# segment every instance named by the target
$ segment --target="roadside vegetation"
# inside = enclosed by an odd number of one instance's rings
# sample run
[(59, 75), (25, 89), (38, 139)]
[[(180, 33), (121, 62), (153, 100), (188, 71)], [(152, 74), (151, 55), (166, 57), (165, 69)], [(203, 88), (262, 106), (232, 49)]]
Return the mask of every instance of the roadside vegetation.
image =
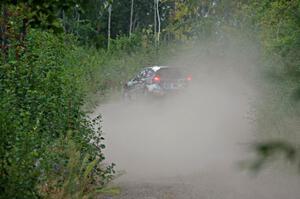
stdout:
[(242, 40), (246, 38), (256, 45), (261, 55), (259, 60), (260, 72), (265, 80), (261, 90), (266, 93), (257, 113), (259, 134), (262, 141), (255, 146), (260, 158), (255, 167), (259, 167), (272, 156), (282, 153), (290, 160), (300, 165), (299, 139), (300, 69), (300, 4), (298, 0), (191, 0), (187, 1), (173, 0), (150, 1), (146, 0), (123, 1), (91, 0), (85, 1), (77, 0), (59, 1), (55, 0), (45, 1), (17, 1), (3, 0), (1, 4), (0, 32), (1, 44), (0, 89), (0, 130), (1, 134), (0, 157), (0, 198), (91, 198), (100, 193), (118, 192), (106, 187), (114, 177), (114, 164), (105, 162), (103, 152), (104, 146), (102, 142), (101, 117), (87, 118), (87, 111), (95, 104), (101, 102), (109, 92), (121, 89), (124, 82), (141, 67), (164, 63), (169, 58), (176, 55), (177, 50), (190, 48), (211, 42), (221, 46), (230, 40), (226, 35)]

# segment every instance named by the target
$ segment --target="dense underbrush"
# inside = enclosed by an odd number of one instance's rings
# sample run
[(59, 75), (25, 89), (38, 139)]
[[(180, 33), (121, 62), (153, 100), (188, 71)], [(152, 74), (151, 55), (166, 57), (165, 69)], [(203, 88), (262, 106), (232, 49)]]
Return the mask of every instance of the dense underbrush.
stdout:
[(55, 35), (48, 32), (31, 29), (25, 41), (25, 48), (18, 52), (20, 46), (16, 43), (10, 47), (6, 60), (2, 60), (0, 68), (0, 116), (1, 146), (0, 150), (1, 162), (0, 198), (37, 198), (41, 196), (48, 198), (80, 198), (104, 187), (112, 178), (114, 173), (113, 164), (107, 165), (104, 161), (103, 150), (105, 146), (102, 142), (101, 121), (100, 117), (93, 120), (87, 117), (83, 106), (97, 100), (87, 100), (97, 92), (103, 95), (112, 89), (121, 88), (122, 80), (126, 79), (142, 65), (152, 63), (151, 53), (145, 51), (139, 52), (132, 50), (132, 54), (123, 53), (122, 49), (111, 52), (98, 50), (80, 46), (73, 35)]

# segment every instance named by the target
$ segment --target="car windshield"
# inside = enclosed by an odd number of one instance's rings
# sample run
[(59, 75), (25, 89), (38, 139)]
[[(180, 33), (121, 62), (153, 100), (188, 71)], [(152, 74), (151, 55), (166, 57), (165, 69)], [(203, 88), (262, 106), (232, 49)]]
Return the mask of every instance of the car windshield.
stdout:
[(161, 78), (168, 79), (176, 79), (183, 78), (183, 73), (180, 69), (176, 68), (164, 68), (160, 69), (157, 73)]

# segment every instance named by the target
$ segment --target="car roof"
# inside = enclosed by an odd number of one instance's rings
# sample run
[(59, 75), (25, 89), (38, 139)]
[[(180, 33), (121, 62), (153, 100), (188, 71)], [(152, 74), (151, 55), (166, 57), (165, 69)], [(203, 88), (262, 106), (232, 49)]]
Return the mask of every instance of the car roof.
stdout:
[(156, 72), (161, 69), (164, 68), (171, 68), (168, 66), (153, 66), (149, 67), (146, 68), (149, 68)]

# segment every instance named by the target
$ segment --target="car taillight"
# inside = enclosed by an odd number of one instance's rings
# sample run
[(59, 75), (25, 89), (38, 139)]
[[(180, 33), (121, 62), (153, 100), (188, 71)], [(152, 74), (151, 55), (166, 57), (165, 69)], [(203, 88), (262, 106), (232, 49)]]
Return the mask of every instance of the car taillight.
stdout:
[(189, 81), (193, 80), (192, 79), (192, 76), (190, 75), (188, 76), (187, 76), (186, 80)]
[(154, 76), (153, 78), (153, 82), (158, 83), (160, 83), (161, 78), (159, 77), (161, 76), (156, 75), (158, 76)]

